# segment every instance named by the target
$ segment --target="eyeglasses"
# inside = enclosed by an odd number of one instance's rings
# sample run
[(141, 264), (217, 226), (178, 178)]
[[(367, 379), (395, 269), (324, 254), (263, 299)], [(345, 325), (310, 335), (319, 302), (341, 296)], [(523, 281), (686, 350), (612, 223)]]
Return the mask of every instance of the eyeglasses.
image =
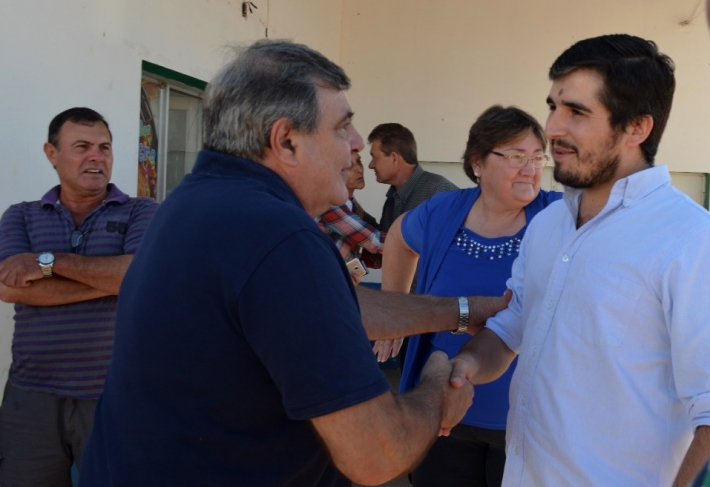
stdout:
[(548, 155), (544, 154), (538, 154), (530, 157), (523, 153), (518, 152), (507, 155), (494, 151), (491, 151), (491, 153), (504, 158), (507, 159), (511, 167), (516, 168), (522, 168), (527, 165), (528, 161), (532, 161), (533, 167), (540, 168), (546, 166), (550, 159)]
[(75, 230), (71, 233), (70, 240), (72, 251), (74, 251), (81, 245), (83, 241), (85, 236), (89, 233), (89, 230), (82, 232), (79, 230)]

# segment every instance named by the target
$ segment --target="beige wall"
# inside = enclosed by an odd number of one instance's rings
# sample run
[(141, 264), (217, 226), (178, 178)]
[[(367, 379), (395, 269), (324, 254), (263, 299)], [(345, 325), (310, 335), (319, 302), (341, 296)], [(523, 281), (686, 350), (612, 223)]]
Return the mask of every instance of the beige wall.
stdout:
[[(657, 161), (679, 172), (710, 172), (710, 154), (705, 143), (710, 132), (710, 42), (702, 0), (598, 0), (593, 2), (576, 0), (545, 0), (539, 3), (520, 0), (454, 0), (435, 2), (427, 0), (343, 0), (343, 16), (341, 62), (354, 81), (349, 99), (356, 113), (356, 125), (365, 137), (376, 124), (397, 121), (411, 128), (418, 142), (420, 159), (426, 161), (460, 161), (469, 126), (483, 110), (494, 103), (514, 104), (532, 113), (543, 123), (547, 115), (546, 99), (550, 86), (546, 71), (557, 56), (575, 41), (596, 35), (624, 32), (655, 40), (662, 51), (671, 56), (676, 63), (677, 87), (674, 106)], [(376, 183), (372, 173), (367, 171), (368, 186), (359, 198), (371, 213), (379, 215), (386, 188)], [(689, 24), (684, 26), (679, 23), (690, 18)], [(362, 158), (366, 165), (369, 161), (368, 154)]]

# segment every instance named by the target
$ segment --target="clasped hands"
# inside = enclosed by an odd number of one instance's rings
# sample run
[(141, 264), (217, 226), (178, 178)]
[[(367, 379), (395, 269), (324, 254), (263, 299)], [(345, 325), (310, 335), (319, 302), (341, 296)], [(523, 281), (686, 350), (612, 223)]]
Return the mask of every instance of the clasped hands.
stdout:
[(443, 410), (439, 436), (449, 436), (451, 429), (459, 423), (472, 404), (474, 392), (473, 385), (470, 380), (473, 375), (472, 365), (462, 357), (456, 357), (450, 361), (444, 352), (437, 351), (432, 354), (422, 370), (420, 385), (424, 387), (431, 385), (435, 387), (440, 387), (443, 392)]

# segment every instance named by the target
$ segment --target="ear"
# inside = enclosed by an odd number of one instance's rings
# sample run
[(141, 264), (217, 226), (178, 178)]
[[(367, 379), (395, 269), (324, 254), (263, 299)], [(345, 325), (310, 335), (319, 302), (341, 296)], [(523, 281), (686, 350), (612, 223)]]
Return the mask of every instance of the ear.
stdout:
[(481, 163), (480, 158), (476, 157), (471, 157), (470, 162), (473, 171), (477, 178), (480, 175), (481, 171)]
[(298, 133), (292, 127), (286, 118), (279, 118), (272, 126), (270, 136), (270, 151), (280, 162), (293, 167), (298, 166), (298, 160), (296, 154), (296, 150)]
[(654, 124), (653, 118), (649, 115), (643, 115), (635, 118), (630, 122), (626, 128), (625, 132), (627, 136), (627, 145), (631, 147), (639, 147), (648, 137), (653, 128)]
[(56, 170), (57, 151), (56, 147), (48, 142), (45, 142), (43, 149), (45, 154), (47, 158), (54, 168)]
[(392, 158), (393, 163), (397, 166), (401, 165), (403, 163), (407, 164), (406, 163), (402, 157), (398, 152), (394, 151), (392, 151), (388, 157)]

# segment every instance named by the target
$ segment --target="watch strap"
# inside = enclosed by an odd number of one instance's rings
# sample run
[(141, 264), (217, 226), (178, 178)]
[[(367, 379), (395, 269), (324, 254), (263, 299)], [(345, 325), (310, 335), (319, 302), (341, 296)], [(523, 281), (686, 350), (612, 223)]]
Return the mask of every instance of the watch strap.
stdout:
[(44, 277), (48, 278), (53, 276), (53, 272), (54, 256), (51, 252), (44, 252), (39, 255), (48, 254), (52, 256), (52, 261), (48, 264), (43, 264), (40, 260), (38, 255), (37, 261)]
[(459, 313), (458, 325), (456, 330), (451, 333), (457, 335), (464, 333), (468, 330), (470, 312), (469, 308), (468, 297), (458, 297)]

